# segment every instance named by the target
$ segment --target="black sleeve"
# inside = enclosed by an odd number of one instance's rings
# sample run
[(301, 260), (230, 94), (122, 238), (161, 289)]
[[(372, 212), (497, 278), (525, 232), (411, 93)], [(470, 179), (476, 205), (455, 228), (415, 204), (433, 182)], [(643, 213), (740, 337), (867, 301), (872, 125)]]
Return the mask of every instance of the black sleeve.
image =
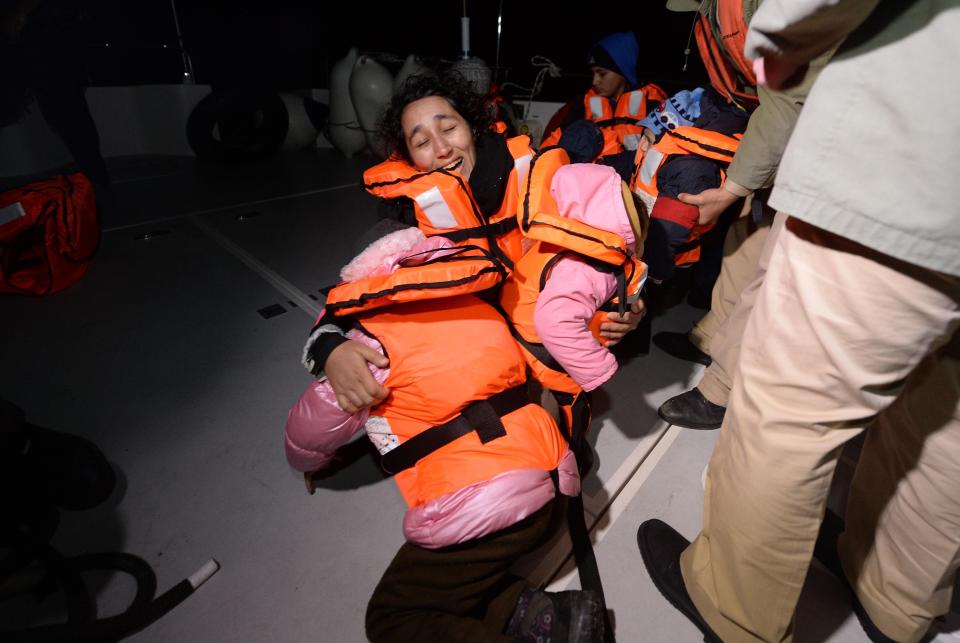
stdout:
[(707, 189), (719, 187), (721, 183), (720, 178), (720, 170), (718, 162), (710, 159), (694, 155), (682, 155), (673, 157), (667, 160), (657, 173), (657, 187), (660, 194), (675, 199), (681, 193), (698, 194)]
[(379, 219), (387, 219), (399, 222), (412, 227), (417, 227), (417, 222), (413, 202), (407, 197), (401, 197), (396, 199), (381, 199), (378, 204), (378, 209), (377, 213)]
[(314, 367), (310, 373), (316, 376), (325, 369), (326, 362), (333, 350), (349, 339), (344, 335), (352, 327), (352, 320), (348, 317), (336, 317), (326, 310), (311, 330), (311, 336), (320, 326), (333, 325), (340, 329), (344, 334), (333, 332), (321, 333), (310, 347), (308, 352), (314, 363)]

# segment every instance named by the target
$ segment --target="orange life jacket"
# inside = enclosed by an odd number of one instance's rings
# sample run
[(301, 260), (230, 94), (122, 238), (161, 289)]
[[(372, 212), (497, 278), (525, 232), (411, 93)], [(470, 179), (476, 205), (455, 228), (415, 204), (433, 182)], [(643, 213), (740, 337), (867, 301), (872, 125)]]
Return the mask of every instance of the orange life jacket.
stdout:
[[(623, 93), (617, 101), (615, 107), (611, 107), (611, 101), (601, 96), (591, 89), (584, 95), (584, 118), (594, 122), (599, 126), (604, 138), (604, 144), (600, 156), (608, 155), (636, 149), (642, 136), (643, 128), (635, 123), (644, 118), (655, 107), (654, 103), (664, 102), (668, 97), (665, 91), (657, 85), (651, 83), (634, 90)], [(562, 133), (561, 129), (556, 129), (542, 142), (541, 149), (558, 144)]]
[(744, 47), (748, 26), (743, 14), (743, 0), (716, 0), (705, 8), (707, 15), (699, 14), (694, 27), (698, 48), (713, 87), (730, 102), (751, 110), (759, 105), (756, 90), (757, 81), (750, 60), (744, 55)]
[[(569, 158), (563, 148), (553, 147), (541, 151), (532, 162), (519, 215), (521, 230), (529, 247), (518, 262), (512, 275), (501, 288), (501, 306), (510, 321), (536, 379), (547, 388), (576, 395), (581, 389), (544, 348), (534, 326), (534, 315), (537, 299), (549, 276), (551, 268), (565, 255), (575, 254), (587, 258), (595, 268), (612, 272), (617, 276), (619, 289), (615, 302), (621, 312), (638, 296), (647, 267), (629, 251), (624, 240), (619, 234), (594, 227), (579, 221), (561, 216), (550, 193), (552, 179), (559, 168), (569, 163)], [(590, 327), (595, 337), (602, 343), (598, 330), (610, 308), (605, 306), (592, 320)]]
[[(716, 160), (728, 165), (734, 157), (742, 135), (738, 134), (731, 137), (720, 133), (688, 126), (682, 126), (672, 130), (665, 130), (660, 140), (645, 150), (638, 147), (636, 159), (636, 168), (632, 177), (630, 186), (634, 193), (638, 194), (651, 211), (658, 195), (657, 176), (661, 167), (673, 155), (694, 154)], [(699, 238), (715, 226), (715, 221), (705, 225), (695, 225), (681, 250), (675, 255), (674, 262), (679, 266), (694, 263), (699, 260), (700, 254)], [(721, 168), (721, 183), (725, 176), (725, 164)]]
[(446, 260), (434, 260), (428, 265), (397, 269), (392, 275), (368, 278), (331, 289), (327, 305), (338, 314), (351, 314), (363, 331), (378, 339), (390, 360), (390, 371), (384, 385), (392, 390), (387, 399), (371, 409), (366, 430), (377, 437), (385, 468), (392, 473), (407, 504), (412, 508), (513, 469), (534, 468), (550, 471), (557, 467), (568, 446), (548, 412), (525, 397), (526, 365), (500, 312), (469, 293), (481, 290), (488, 275), (503, 274), (494, 257), (478, 248), (454, 255), (463, 260), (455, 270), (462, 285), (452, 286)]
[(425, 172), (421, 172), (404, 160), (392, 158), (370, 168), (364, 172), (364, 187), (371, 194), (384, 199), (409, 198), (413, 203), (419, 228), (428, 236), (443, 235), (458, 243), (465, 242), (497, 250), (503, 254), (509, 268), (520, 255), (522, 236), (516, 228), (516, 216), (519, 194), (533, 154), (527, 136), (518, 136), (507, 140), (508, 149), (515, 162), (509, 176), (504, 198), (499, 210), (487, 219), (481, 212), (466, 181), (457, 173), (441, 169)]

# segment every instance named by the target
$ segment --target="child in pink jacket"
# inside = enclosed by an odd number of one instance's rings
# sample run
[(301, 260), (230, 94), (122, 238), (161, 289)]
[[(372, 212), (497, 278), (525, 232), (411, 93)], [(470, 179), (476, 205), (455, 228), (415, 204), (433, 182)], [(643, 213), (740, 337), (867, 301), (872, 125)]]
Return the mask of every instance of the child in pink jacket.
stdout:
[[(578, 385), (588, 393), (605, 383), (616, 373), (618, 366), (614, 355), (592, 335), (589, 325), (595, 314), (615, 293), (617, 284), (613, 274), (599, 270), (581, 257), (573, 254), (564, 254), (553, 267), (537, 301), (534, 316), (535, 327), (543, 345)], [(635, 203), (628, 190), (624, 192), (622, 179), (613, 168), (595, 164), (571, 164), (557, 169), (551, 184), (551, 194), (561, 215), (622, 236), (631, 252), (638, 245), (642, 246), (641, 205)], [(634, 208), (629, 208), (626, 199), (630, 199)]]

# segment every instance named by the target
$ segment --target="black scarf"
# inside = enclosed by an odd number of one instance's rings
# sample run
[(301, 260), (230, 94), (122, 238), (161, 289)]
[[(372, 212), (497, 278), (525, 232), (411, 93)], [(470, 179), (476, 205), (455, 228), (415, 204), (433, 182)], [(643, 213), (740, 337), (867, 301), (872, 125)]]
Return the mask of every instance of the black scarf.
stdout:
[(514, 166), (514, 162), (503, 136), (492, 132), (483, 132), (477, 139), (475, 144), (476, 154), (476, 161), (468, 182), (478, 207), (483, 215), (488, 218), (499, 210), (504, 198), (509, 175)]

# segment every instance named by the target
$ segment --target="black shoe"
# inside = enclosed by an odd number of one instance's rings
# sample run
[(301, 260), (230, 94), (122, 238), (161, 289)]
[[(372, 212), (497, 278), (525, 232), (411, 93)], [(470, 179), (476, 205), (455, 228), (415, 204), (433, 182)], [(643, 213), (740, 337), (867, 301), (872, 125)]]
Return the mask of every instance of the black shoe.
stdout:
[(532, 642), (548, 640), (552, 643), (601, 643), (604, 639), (603, 600), (597, 592), (589, 590), (567, 591), (554, 593), (541, 590), (529, 589), (522, 593), (509, 623), (504, 632), (518, 642)]
[(858, 599), (854, 590), (848, 581), (843, 570), (838, 551), (838, 539), (845, 529), (845, 522), (836, 514), (828, 509), (825, 515), (815, 544), (814, 555), (817, 561), (840, 581), (848, 591), (852, 609), (869, 640), (875, 643), (895, 643), (895, 639), (888, 637), (875, 625)]
[(711, 430), (720, 428), (725, 414), (726, 407), (714, 404), (705, 398), (697, 387), (666, 400), (659, 408), (657, 413), (663, 420), (671, 424), (686, 428), (701, 430)]
[(679, 359), (693, 362), (709, 366), (712, 361), (710, 356), (698, 348), (691, 342), (686, 333), (668, 332), (661, 332), (654, 335), (652, 339), (653, 343), (666, 353)]
[(640, 525), (637, 536), (638, 545), (646, 568), (658, 591), (678, 610), (700, 629), (708, 643), (722, 643), (721, 639), (716, 635), (697, 610), (685, 587), (680, 567), (680, 555), (691, 543), (666, 523), (655, 518), (644, 522)]

